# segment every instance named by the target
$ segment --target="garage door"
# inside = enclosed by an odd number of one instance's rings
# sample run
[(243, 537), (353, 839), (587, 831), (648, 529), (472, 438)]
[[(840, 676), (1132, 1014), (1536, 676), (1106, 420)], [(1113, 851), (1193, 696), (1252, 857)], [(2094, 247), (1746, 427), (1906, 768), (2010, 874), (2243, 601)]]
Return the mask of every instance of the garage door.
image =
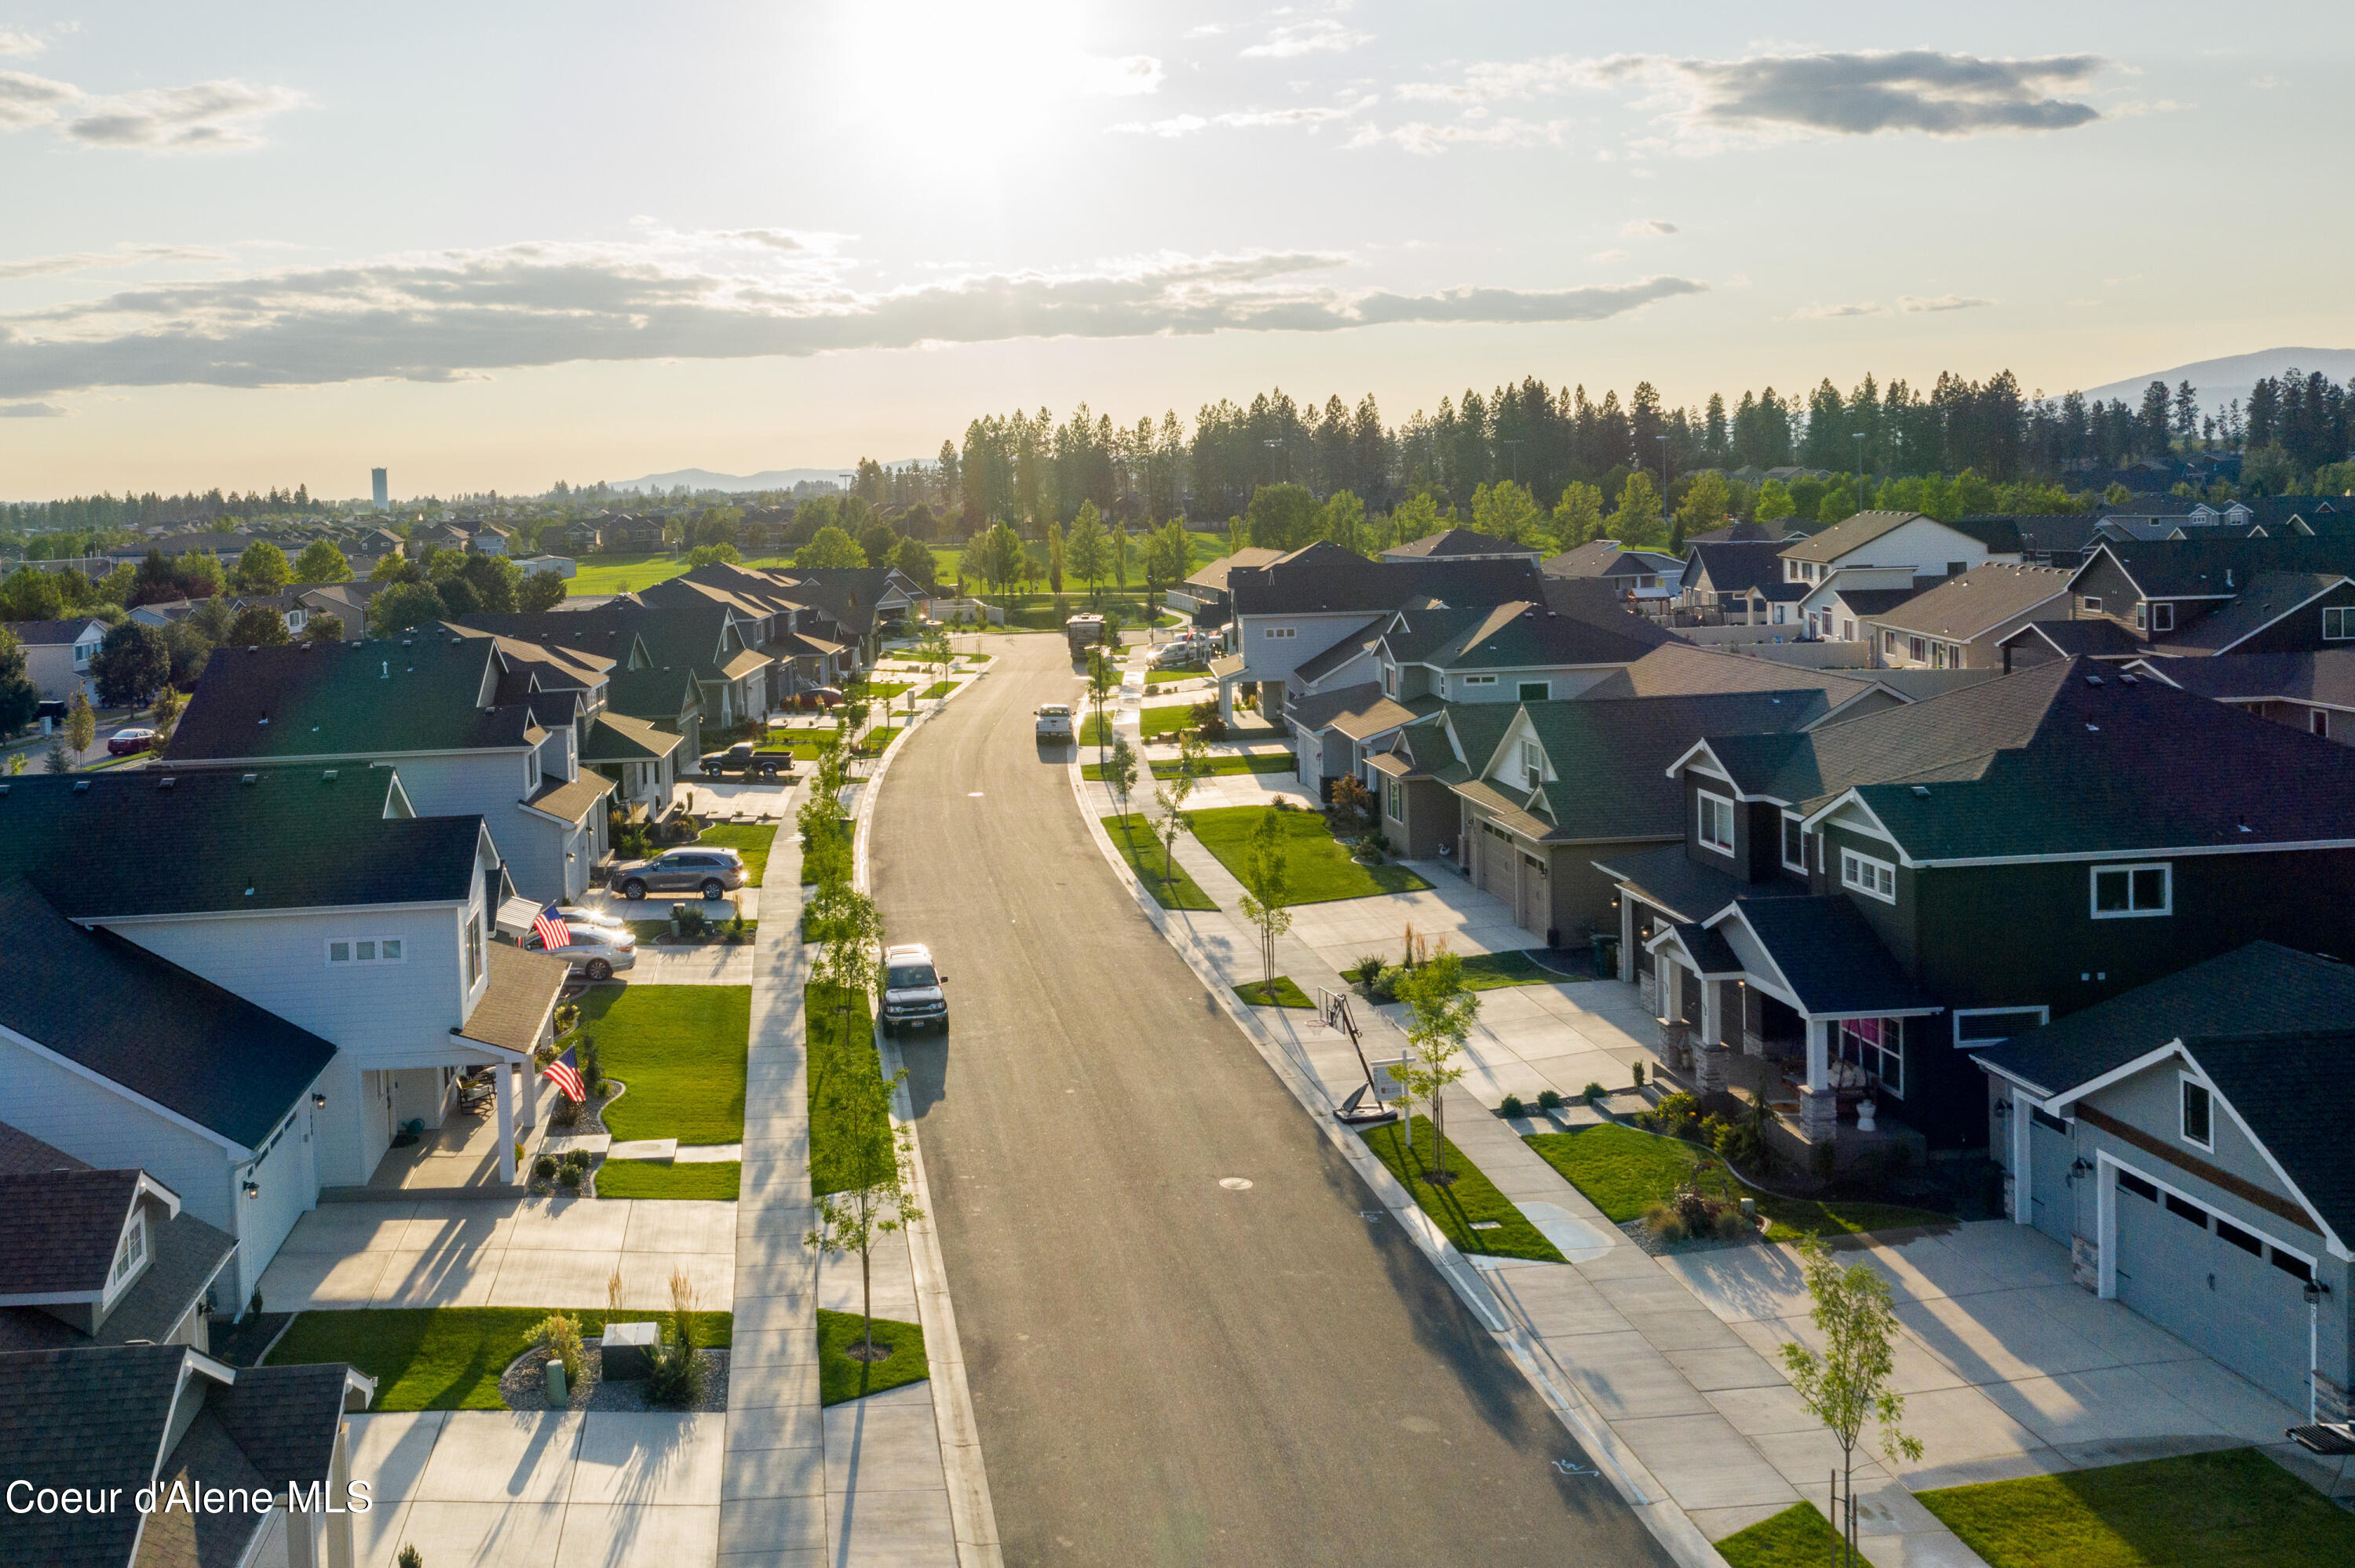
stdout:
[(1519, 893), (1518, 922), (1521, 928), (1543, 941), (1550, 925), (1550, 905), (1548, 867), (1543, 860), (1525, 853), (1519, 853)]
[(2075, 1232), (2074, 1190), (2067, 1179), (2075, 1156), (2074, 1141), (2064, 1121), (2046, 1112), (2030, 1108), (2030, 1219), (2035, 1228), (2067, 1246)]
[(2123, 1169), (2116, 1173), (2115, 1227), (2117, 1297), (2122, 1302), (2297, 1409), (2307, 1408), (2309, 1347), (2304, 1287), (2310, 1271), (2303, 1258), (2274, 1248), (2269, 1240), (2179, 1193)]

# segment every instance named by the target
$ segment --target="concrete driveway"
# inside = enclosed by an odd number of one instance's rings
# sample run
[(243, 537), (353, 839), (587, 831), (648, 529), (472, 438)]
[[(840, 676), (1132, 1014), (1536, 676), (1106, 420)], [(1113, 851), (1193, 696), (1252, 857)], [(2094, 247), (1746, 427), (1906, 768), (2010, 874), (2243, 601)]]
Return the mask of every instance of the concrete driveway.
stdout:
[(484, 1306), (603, 1307), (608, 1279), (617, 1266), (623, 1276), (624, 1306), (634, 1310), (666, 1310), (673, 1268), (685, 1266), (702, 1301), (716, 1308), (733, 1299), (737, 1205), (725, 1202), (550, 1198), (503, 1200), (441, 1199), (326, 1203), (303, 1215), (260, 1282), (268, 1310)]

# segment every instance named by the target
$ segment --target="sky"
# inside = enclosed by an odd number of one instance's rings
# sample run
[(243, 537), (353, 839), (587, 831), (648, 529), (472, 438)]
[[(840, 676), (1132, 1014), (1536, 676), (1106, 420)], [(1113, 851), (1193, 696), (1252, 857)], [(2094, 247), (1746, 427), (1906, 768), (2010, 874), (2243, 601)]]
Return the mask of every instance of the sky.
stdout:
[(382, 464), (397, 494), (523, 492), (692, 466), (730, 472), (928, 456), (979, 413), (1084, 404), (1122, 422), (1279, 387), (1304, 401), (1375, 394), (1389, 421), (1524, 375), (1600, 391), (1648, 378), (1672, 404), (1753, 387), (1999, 371), (2051, 393), (2276, 344), (2355, 345), (2355, 298), (2343, 282), (2355, 214), (2320, 175), (2343, 143), (2351, 16), (2343, 3), (2167, 4), (1753, 5), (1087, 3), (1083, 0), (438, 4), (0, 4), (0, 497), (305, 484), (321, 496), (358, 496)]

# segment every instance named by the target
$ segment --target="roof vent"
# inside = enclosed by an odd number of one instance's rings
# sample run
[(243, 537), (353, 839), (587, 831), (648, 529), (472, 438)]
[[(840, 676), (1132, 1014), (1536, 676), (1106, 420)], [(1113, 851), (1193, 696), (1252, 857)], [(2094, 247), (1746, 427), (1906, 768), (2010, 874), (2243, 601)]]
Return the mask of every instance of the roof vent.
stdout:
[(380, 679), (389, 679), (389, 661), (381, 662)]
[(173, 789), (176, 784), (176, 777), (166, 776), (159, 779), (158, 784), (159, 790), (167, 790)]
[(2101, 675), (2089, 673), (2085, 678), (2088, 685), (2098, 686), (2104, 683)]
[(2117, 677), (2122, 684), (2138, 684), (2138, 677), (2131, 673), (2122, 672)]
[(73, 792), (78, 794), (87, 792), (91, 786), (91, 781), (85, 778), (75, 781), (73, 785)]
[(1931, 792), (1927, 786), (1918, 784), (1913, 787), (1913, 792), (1915, 796), (1927, 799)]
[(2244, 822), (2237, 823), (2238, 832), (2244, 833), (2252, 833), (2254, 830), (2251, 825)]
[(324, 769), (322, 777), (324, 782), (333, 782), (337, 779), (339, 770), (336, 768)]
[(2099, 726), (2089, 722), (2085, 726), (2086, 731), (2090, 733), (2099, 733)]
[(241, 775), (240, 783), (247, 786), (252, 786), (258, 782), (258, 773), (249, 772)]

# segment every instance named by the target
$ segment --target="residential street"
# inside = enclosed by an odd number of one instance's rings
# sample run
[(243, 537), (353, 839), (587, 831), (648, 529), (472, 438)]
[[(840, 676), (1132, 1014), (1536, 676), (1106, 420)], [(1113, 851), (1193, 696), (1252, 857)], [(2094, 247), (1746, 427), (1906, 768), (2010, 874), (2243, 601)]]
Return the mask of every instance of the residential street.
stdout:
[(999, 659), (991, 673), (910, 739), (882, 789), (872, 837), (875, 888), (893, 939), (929, 942), (946, 977), (954, 1022), (947, 1044), (922, 1035), (902, 1043), (1005, 1552), (1010, 1563), (1666, 1563), (1666, 1554), (1603, 1479), (1557, 1469), (1592, 1464), (1146, 919), (1088, 841), (1066, 783), (1065, 755), (1034, 747), (1030, 709), (1076, 690), (1061, 640), (1032, 635), (982, 640)]

